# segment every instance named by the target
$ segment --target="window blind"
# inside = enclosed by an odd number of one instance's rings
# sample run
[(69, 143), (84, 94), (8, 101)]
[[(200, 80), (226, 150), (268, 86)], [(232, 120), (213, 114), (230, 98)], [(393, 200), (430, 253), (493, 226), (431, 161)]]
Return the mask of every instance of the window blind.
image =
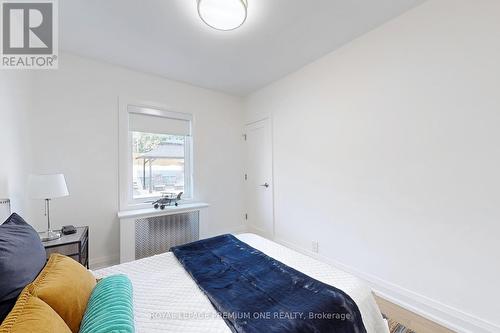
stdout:
[(184, 136), (190, 136), (190, 121), (188, 120), (171, 118), (146, 114), (134, 113), (130, 112), (129, 115), (129, 130), (139, 132), (159, 134), (164, 134)]

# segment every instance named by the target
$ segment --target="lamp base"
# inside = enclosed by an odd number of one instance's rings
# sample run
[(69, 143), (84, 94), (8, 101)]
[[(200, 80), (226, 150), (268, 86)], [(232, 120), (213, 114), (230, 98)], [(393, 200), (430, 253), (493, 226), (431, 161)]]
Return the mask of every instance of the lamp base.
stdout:
[(40, 232), (39, 235), (42, 242), (47, 241), (58, 239), (62, 236), (61, 235), (59, 232), (55, 232), (51, 230), (46, 230), (48, 231)]

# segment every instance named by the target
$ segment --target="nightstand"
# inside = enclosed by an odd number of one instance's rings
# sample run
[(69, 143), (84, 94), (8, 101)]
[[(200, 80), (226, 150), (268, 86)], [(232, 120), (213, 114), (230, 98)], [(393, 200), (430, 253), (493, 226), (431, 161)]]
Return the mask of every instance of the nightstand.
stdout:
[(77, 232), (73, 234), (63, 236), (61, 232), (61, 238), (55, 240), (47, 241), (42, 242), (46, 250), (47, 260), (52, 253), (59, 253), (67, 256), (72, 258), (86, 267), (89, 268), (88, 261), (88, 225), (83, 227), (77, 227)]

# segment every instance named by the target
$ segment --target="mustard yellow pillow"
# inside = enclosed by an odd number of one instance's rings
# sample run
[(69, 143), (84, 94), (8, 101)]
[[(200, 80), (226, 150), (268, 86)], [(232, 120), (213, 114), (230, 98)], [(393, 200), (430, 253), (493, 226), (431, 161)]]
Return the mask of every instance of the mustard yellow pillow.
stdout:
[(27, 286), (30, 293), (39, 298), (50, 306), (64, 321), (73, 333), (78, 333), (81, 321), (85, 312), (88, 300), (92, 291), (96, 284), (94, 276), (83, 266), (71, 258), (58, 254), (52, 254), (49, 259), (45, 267), (31, 284)]
[(47, 304), (38, 298), (30, 294), (25, 287), (16, 302), (14, 307), (5, 319), (0, 327), (0, 333), (71, 333), (70, 329), (59, 315)]

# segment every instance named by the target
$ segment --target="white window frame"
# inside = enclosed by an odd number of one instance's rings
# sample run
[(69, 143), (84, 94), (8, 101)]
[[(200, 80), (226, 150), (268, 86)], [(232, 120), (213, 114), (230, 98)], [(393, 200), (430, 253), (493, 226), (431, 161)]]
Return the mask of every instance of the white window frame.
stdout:
[(192, 132), (194, 118), (192, 114), (170, 111), (168, 107), (158, 103), (120, 97), (119, 100), (119, 185), (120, 211), (149, 208), (151, 208), (151, 202), (160, 198), (158, 197), (150, 197), (143, 199), (133, 199), (133, 166), (131, 162), (132, 158), (132, 136), (130, 130), (129, 116), (131, 113), (149, 115), (153, 116), (179, 120), (185, 120), (189, 122), (189, 141), (185, 142), (184, 181), (185, 194), (183, 195), (182, 202), (189, 202), (193, 200), (194, 193), (193, 180), (193, 136)]

